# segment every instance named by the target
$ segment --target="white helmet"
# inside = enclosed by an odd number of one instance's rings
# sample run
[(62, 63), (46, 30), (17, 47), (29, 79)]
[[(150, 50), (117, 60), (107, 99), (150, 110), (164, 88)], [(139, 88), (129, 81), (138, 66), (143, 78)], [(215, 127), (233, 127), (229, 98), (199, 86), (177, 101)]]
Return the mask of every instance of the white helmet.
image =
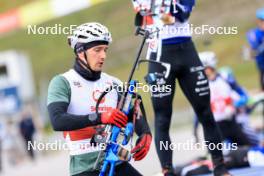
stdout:
[(214, 52), (208, 51), (204, 51), (206, 52), (201, 52), (199, 53), (199, 57), (204, 67), (210, 67), (215, 69), (217, 64), (217, 60), (216, 55)]
[(112, 39), (111, 34), (106, 27), (99, 23), (93, 22), (89, 22), (91, 23), (85, 23), (79, 26), (74, 30), (73, 35), (68, 37), (68, 41), (71, 48), (75, 49), (76, 45), (79, 44), (84, 44), (96, 41), (104, 41), (110, 43), (112, 42)]

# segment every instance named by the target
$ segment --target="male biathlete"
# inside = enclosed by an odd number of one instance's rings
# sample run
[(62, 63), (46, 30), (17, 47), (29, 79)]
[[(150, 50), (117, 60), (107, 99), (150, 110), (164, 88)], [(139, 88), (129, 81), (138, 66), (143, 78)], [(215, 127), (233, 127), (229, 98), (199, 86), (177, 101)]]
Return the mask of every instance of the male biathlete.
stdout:
[(254, 136), (247, 133), (246, 129), (242, 129), (242, 125), (239, 125), (238, 120), (239, 117), (237, 113), (238, 109), (246, 105), (247, 101), (247, 96), (245, 92), (239, 85), (230, 73), (228, 77), (224, 77), (227, 75), (223, 71), (219, 73), (216, 66), (217, 62), (216, 53), (209, 51), (199, 53), (199, 56), (205, 68), (205, 73), (209, 81), (210, 90), (210, 94), (211, 108), (216, 122), (220, 129), (221, 135), (222, 133), (223, 140), (227, 140), (232, 143), (234, 143), (239, 146), (243, 146), (246, 145), (251, 146), (258, 145), (258, 142), (256, 134)]
[[(172, 113), (172, 107), (175, 90), (175, 83), (177, 78), (182, 90), (192, 106), (200, 121), (203, 127), (205, 140), (216, 145), (221, 142), (220, 134), (210, 108), (210, 94), (207, 77), (204, 72), (204, 68), (200, 60), (191, 38), (191, 33), (189, 29), (189, 25), (188, 20), (195, 4), (195, 0), (171, 0), (169, 3), (169, 13), (164, 13), (168, 5), (168, 0), (162, 0), (162, 6), (157, 14), (157, 4), (152, 4), (159, 1), (141, 0), (131, 0), (137, 13), (135, 24), (145, 26), (148, 28), (153, 28), (154, 32), (157, 28), (161, 29), (157, 38), (158, 43), (151, 42), (149, 46), (151, 53), (149, 55), (151, 60), (155, 60), (165, 63), (169, 63), (171, 66), (170, 72), (168, 77), (157, 78), (158, 81), (151, 83), (155, 85), (170, 85), (172, 89), (170, 92), (160, 89), (160, 91), (155, 90), (151, 93), (153, 106), (155, 115), (155, 145), (162, 168), (163, 174), (166, 176), (173, 176), (172, 150), (160, 150), (160, 141), (171, 143), (169, 131)], [(212, 156), (212, 160), (214, 165), (214, 176), (230, 176), (224, 164), (222, 151), (216, 148), (215, 149), (209, 150)], [(148, 72), (151, 74), (161, 73), (165, 69), (160, 65), (150, 63)], [(161, 19), (164, 25), (161, 28), (157, 17)]]
[(261, 90), (264, 91), (264, 8), (257, 10), (256, 14), (257, 22), (257, 26), (259, 26), (255, 28), (250, 30), (247, 34), (247, 39), (249, 44), (251, 48), (251, 55), (253, 59), (255, 59), (257, 67), (259, 71), (260, 79)]
[[(76, 60), (73, 68), (68, 71), (53, 78), (50, 83), (48, 93), (48, 109), (52, 125), (55, 131), (64, 131), (64, 136), (70, 147), (70, 175), (79, 176), (98, 176), (100, 172), (100, 168), (93, 168), (97, 159), (99, 151), (104, 147), (97, 147), (92, 141), (93, 136), (108, 124), (114, 125), (118, 127), (125, 127), (128, 121), (132, 121), (133, 111), (127, 116), (122, 112), (116, 108), (120, 98), (117, 91), (111, 91), (103, 98), (99, 105), (99, 114), (96, 113), (96, 104), (99, 96), (108, 86), (116, 84), (120, 85), (121, 83), (118, 79), (114, 77), (102, 72), (102, 68), (106, 58), (108, 46), (112, 40), (111, 35), (106, 27), (98, 23), (93, 22), (82, 24), (76, 28), (72, 36), (69, 37), (69, 44), (74, 50), (76, 56)], [(143, 159), (147, 154), (150, 147), (152, 137), (150, 131), (146, 118), (140, 113), (135, 120), (135, 130), (138, 136), (137, 145), (132, 149), (133, 157), (136, 161)], [(116, 166), (115, 176), (119, 176), (123, 175), (130, 176), (141, 176), (141, 174), (127, 162), (123, 162)], [(100, 162), (104, 159), (103, 156), (99, 160)]]
[[(239, 85), (231, 68), (227, 67), (217, 68), (217, 64), (218, 60), (215, 53), (211, 51), (199, 52), (199, 56), (205, 68), (205, 72), (209, 82), (211, 97), (211, 108), (216, 122), (220, 128), (223, 139), (227, 139), (229, 141), (238, 145), (250, 145), (254, 146), (259, 144), (259, 138), (255, 130), (249, 126), (249, 115), (253, 109), (247, 105), (249, 98), (248, 94), (241, 85)], [(198, 127), (199, 123), (195, 115), (194, 124), (194, 135), (197, 142), (199, 141), (198, 136)]]

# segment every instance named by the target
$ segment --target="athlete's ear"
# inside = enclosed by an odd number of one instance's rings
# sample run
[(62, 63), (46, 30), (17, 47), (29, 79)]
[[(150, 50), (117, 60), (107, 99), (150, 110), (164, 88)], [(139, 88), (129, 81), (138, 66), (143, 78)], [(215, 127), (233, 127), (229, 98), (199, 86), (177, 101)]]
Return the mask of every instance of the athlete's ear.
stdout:
[(84, 51), (80, 52), (77, 53), (78, 58), (82, 59), (83, 61), (84, 57)]

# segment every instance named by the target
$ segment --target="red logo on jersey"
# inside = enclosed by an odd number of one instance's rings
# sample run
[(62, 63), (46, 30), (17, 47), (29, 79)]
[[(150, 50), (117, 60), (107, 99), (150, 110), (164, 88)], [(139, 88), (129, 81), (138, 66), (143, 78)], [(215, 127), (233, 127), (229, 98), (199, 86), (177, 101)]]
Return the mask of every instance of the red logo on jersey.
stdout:
[[(97, 102), (99, 98), (102, 93), (100, 90), (95, 90), (94, 92), (93, 90), (92, 96), (94, 101)], [(101, 104), (105, 102), (105, 97), (102, 97), (104, 98), (100, 101), (100, 105)]]

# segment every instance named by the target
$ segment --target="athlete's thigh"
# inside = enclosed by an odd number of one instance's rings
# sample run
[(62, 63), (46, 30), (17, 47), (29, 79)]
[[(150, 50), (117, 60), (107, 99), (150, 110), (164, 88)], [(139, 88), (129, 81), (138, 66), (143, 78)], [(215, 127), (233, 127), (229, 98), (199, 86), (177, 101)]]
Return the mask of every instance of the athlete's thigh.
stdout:
[(189, 67), (185, 69), (184, 73), (179, 76), (178, 79), (180, 87), (192, 106), (196, 109), (196, 108), (200, 109), (200, 107), (209, 106), (210, 102), (210, 92), (208, 80), (204, 72), (203, 66), (201, 65), (190, 65)]
[(156, 76), (156, 80), (153, 82), (149, 83), (149, 88), (154, 109), (158, 109), (171, 108), (175, 90), (175, 75), (173, 71), (169, 70), (166, 71), (169, 71), (167, 78), (164, 71), (167, 69), (159, 64), (150, 63), (149, 66), (148, 73)]
[(192, 42), (190, 42), (186, 47), (182, 53), (181, 56), (182, 56), (180, 73), (178, 77), (179, 84), (190, 103), (196, 108), (196, 107), (200, 107), (200, 105), (205, 105), (207, 106), (210, 100), (210, 95), (208, 79), (207, 78), (204, 71), (204, 68), (200, 60), (197, 52)]

